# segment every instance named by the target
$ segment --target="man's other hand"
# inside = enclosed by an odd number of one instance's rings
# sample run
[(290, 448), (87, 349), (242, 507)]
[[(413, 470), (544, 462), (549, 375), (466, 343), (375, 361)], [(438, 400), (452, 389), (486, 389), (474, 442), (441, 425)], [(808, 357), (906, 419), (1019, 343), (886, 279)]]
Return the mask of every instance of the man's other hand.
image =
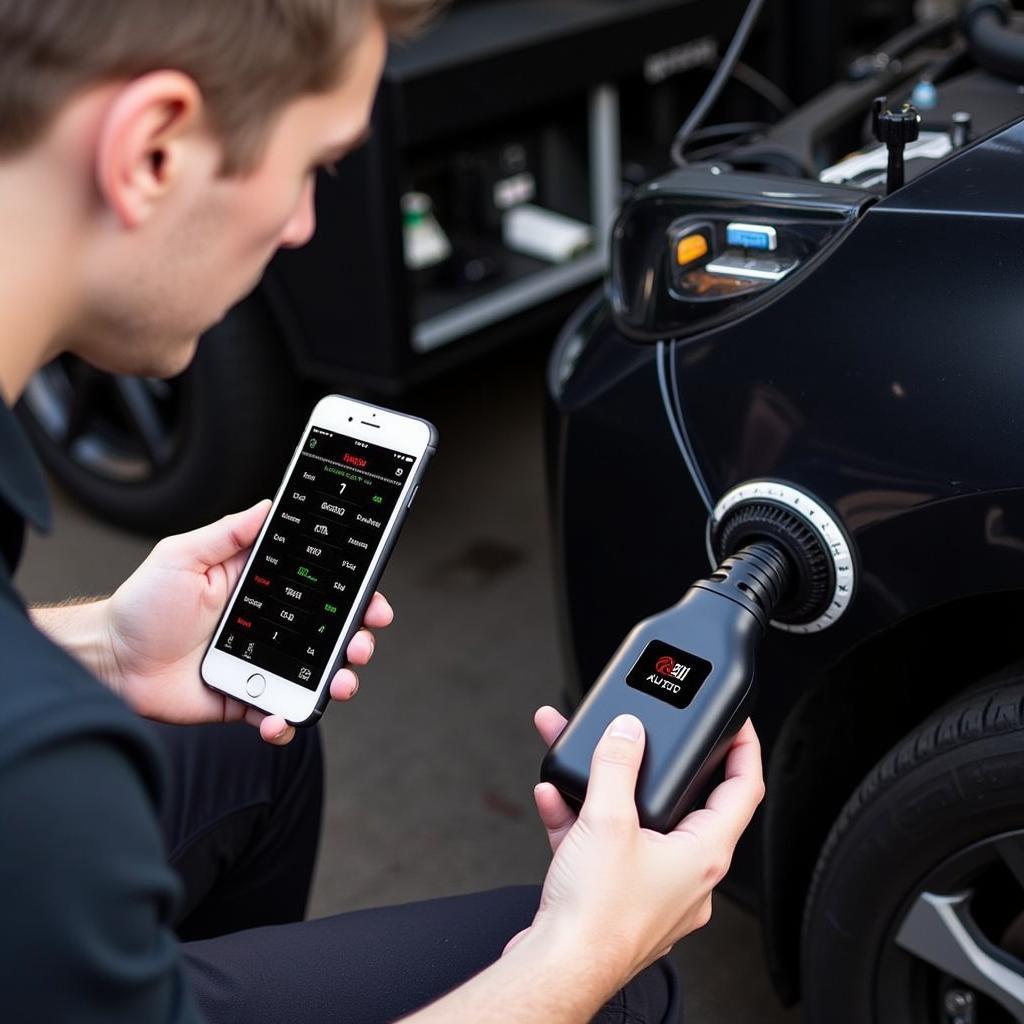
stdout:
[[(267, 499), (245, 511), (231, 515), (195, 531), (162, 539), (139, 567), (105, 603), (104, 616), (110, 656), (104, 659), (106, 681), (143, 717), (178, 724), (243, 720), (259, 728), (263, 740), (279, 745), (289, 743), (296, 731), (280, 716), (267, 715), (206, 687), (200, 679), (200, 664), (211, 638), (242, 571), (249, 552), (272, 505)], [(387, 600), (378, 592), (369, 603), (362, 627), (348, 644), (347, 661), (359, 667), (369, 663), (376, 646), (372, 630), (389, 626), (394, 614)], [(350, 668), (340, 669), (329, 685), (332, 698), (343, 702), (355, 695), (360, 681)]]
[[(646, 740), (640, 720), (628, 715), (613, 720), (595, 749), (586, 798), (578, 815), (549, 782), (535, 788), (536, 805), (554, 855), (545, 882), (539, 910), (531, 927), (510, 940), (506, 953), (534, 929), (549, 935), (573, 935), (577, 947), (605, 977), (605, 988), (609, 994), (655, 960), (667, 954), (678, 940), (707, 923), (711, 915), (712, 892), (728, 869), (736, 845), (764, 794), (760, 745), (749, 719), (732, 742), (725, 764), (725, 779), (709, 796), (704, 807), (691, 812), (668, 835), (640, 828), (634, 793)], [(543, 740), (550, 746), (567, 722), (554, 708), (543, 707), (534, 718)]]

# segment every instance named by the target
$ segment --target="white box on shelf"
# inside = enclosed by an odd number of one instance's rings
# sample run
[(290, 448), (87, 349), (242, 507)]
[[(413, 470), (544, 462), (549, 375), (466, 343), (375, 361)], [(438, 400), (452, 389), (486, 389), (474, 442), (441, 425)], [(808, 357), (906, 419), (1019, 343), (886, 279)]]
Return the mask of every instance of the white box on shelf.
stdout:
[(555, 263), (566, 263), (590, 248), (593, 242), (593, 232), (591, 226), (556, 212), (530, 204), (523, 204), (506, 211), (502, 220), (504, 244), (510, 249), (535, 258)]

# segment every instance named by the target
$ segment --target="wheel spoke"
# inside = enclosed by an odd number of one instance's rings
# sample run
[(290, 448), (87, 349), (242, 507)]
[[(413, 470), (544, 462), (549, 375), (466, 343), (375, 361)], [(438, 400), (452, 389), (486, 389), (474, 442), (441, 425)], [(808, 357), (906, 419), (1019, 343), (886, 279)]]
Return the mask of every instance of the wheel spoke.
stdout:
[(114, 379), (118, 399), (134, 431), (142, 443), (150, 463), (155, 467), (162, 466), (167, 460), (170, 447), (168, 437), (160, 416), (155, 399), (144, 380), (139, 378), (117, 375)]
[(1024, 974), (1002, 961), (1014, 962), (1013, 958), (992, 946), (978, 931), (969, 913), (970, 892), (944, 896), (925, 892), (919, 896), (903, 921), (895, 940), (901, 948), (985, 994), (1000, 1004), (1019, 1022), (1024, 1022)]

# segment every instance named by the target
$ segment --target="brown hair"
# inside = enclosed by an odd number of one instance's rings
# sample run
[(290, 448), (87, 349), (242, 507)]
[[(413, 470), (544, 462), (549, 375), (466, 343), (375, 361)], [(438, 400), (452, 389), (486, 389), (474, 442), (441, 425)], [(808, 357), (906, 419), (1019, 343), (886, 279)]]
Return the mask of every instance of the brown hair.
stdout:
[(438, 6), (437, 0), (0, 0), (0, 157), (24, 149), (43, 134), (63, 104), (78, 91), (97, 82), (132, 78), (157, 69), (178, 69), (194, 79), (203, 95), (213, 127), (225, 144), (225, 173), (245, 170), (257, 160), (271, 116), (293, 98), (333, 88), (344, 73), (345, 59), (375, 13), (391, 34), (403, 36), (415, 31)]

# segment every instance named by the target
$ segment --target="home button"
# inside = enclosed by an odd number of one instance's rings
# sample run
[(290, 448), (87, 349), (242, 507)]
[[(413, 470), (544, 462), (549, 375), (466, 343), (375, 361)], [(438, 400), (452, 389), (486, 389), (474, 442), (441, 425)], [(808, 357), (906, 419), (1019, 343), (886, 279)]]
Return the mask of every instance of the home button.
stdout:
[(248, 695), (254, 698), (259, 697), (263, 692), (266, 685), (266, 681), (264, 676), (258, 673), (252, 675), (247, 679), (246, 686), (246, 691)]

